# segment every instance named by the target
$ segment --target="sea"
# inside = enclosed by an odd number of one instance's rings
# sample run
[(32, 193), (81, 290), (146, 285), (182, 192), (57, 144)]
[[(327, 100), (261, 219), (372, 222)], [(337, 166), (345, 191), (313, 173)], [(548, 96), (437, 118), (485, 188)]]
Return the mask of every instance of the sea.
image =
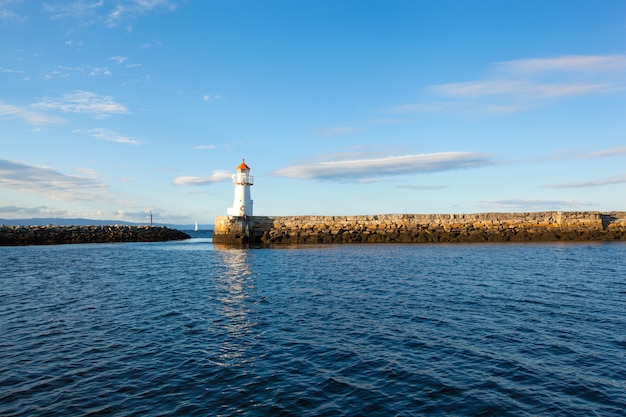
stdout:
[(626, 409), (626, 243), (384, 244), (307, 245), (270, 248), (220, 247), (201, 231), (191, 232), (193, 239), (173, 242), (0, 247), (0, 416), (560, 416), (623, 416)]

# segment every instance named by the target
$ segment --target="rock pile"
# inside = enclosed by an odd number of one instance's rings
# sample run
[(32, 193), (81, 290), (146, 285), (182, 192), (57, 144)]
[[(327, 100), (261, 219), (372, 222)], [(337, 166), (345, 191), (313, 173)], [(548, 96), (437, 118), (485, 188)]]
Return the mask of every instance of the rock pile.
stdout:
[(0, 246), (33, 245), (66, 244), (75, 243), (102, 243), (125, 242), (154, 242), (187, 239), (191, 237), (183, 232), (165, 227), (135, 226), (49, 226), (0, 226)]

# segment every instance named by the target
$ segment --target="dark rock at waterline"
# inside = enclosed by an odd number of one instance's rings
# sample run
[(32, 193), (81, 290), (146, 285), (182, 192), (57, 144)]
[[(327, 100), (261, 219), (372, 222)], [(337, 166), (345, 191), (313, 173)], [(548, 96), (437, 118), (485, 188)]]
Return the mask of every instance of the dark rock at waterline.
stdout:
[(156, 242), (189, 239), (189, 235), (181, 231), (160, 226), (156, 227), (148, 226), (109, 226), (104, 225), (100, 226), (0, 226), (0, 246), (41, 245), (83, 243), (145, 242)]

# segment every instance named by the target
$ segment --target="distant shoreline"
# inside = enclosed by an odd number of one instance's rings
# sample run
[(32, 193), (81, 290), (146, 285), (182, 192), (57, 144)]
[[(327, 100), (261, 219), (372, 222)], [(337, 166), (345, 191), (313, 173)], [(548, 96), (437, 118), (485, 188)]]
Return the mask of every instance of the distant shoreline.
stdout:
[(109, 226), (105, 225), (91, 226), (4, 226), (0, 227), (0, 246), (54, 245), (59, 244), (98, 243), (137, 242), (156, 242), (189, 239), (189, 235), (178, 230), (160, 226), (137, 226), (121, 225)]
[(554, 212), (518, 213), (438, 214), (397, 214), (342, 216), (254, 216), (250, 217), (216, 216), (213, 242), (224, 244), (257, 244), (261, 245), (351, 243), (429, 243), (452, 242), (533, 242), (570, 241), (626, 241), (626, 212)]

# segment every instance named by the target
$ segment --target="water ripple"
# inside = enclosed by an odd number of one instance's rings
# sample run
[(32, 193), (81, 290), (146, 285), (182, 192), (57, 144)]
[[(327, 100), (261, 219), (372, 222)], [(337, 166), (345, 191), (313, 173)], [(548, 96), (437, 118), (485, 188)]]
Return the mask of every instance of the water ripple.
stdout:
[(0, 248), (5, 263), (0, 280), (0, 416), (95, 415), (101, 416), (192, 415), (372, 416), (453, 415), (620, 415), (626, 407), (626, 315), (626, 244), (390, 245), (317, 246), (270, 250), (220, 249), (205, 239), (166, 243)]

